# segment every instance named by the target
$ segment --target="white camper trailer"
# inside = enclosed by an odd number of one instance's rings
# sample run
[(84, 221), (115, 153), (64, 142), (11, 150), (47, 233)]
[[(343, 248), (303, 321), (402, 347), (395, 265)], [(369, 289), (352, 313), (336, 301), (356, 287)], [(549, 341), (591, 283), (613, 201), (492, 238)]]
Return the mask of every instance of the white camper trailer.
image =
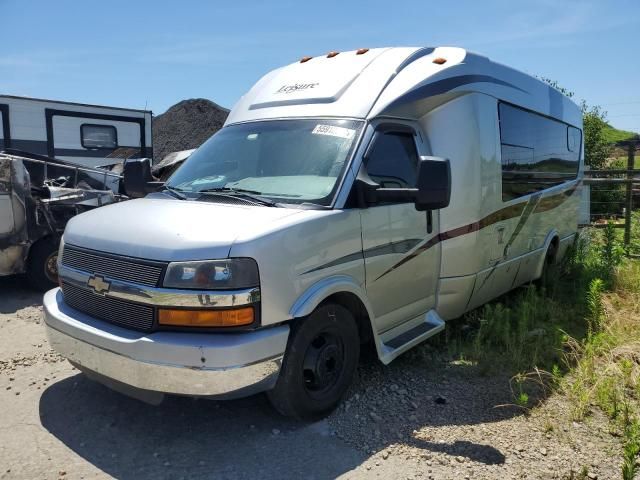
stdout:
[(126, 161), (135, 162), (152, 156), (151, 111), (119, 108), (5, 95), (0, 95), (0, 153), (0, 182), (0, 276), (26, 273), (31, 285), (41, 289), (50, 288), (57, 283), (55, 263), (58, 241), (67, 220), (77, 213), (108, 203), (119, 197), (121, 180), (122, 163)]
[(168, 393), (225, 398), (265, 390), (280, 413), (301, 417), (318, 416), (334, 407), (348, 387), (357, 364), (361, 343), (371, 341), (384, 364), (445, 328), (445, 322), (541, 275), (547, 266), (559, 260), (576, 236), (583, 164), (581, 112), (572, 101), (539, 80), (457, 47), (364, 49), (305, 59), (267, 74), (234, 106), (224, 127), (198, 149), (175, 171), (162, 190), (145, 198), (99, 209), (73, 218), (65, 230), (59, 265), (61, 287), (44, 295), (45, 316), (51, 346), (92, 377), (149, 400)]
[(0, 151), (9, 149), (37, 154), (71, 162), (84, 167), (94, 167), (119, 163), (128, 158), (152, 158), (151, 111), (102, 106), (6, 95), (0, 95)]

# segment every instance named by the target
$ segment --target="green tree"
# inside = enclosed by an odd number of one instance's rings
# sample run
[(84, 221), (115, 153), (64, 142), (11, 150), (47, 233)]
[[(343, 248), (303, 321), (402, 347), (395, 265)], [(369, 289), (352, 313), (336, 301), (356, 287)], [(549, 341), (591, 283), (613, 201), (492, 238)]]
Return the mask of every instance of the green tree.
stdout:
[(611, 153), (611, 147), (607, 142), (604, 135), (604, 131), (607, 125), (606, 120), (606, 112), (603, 111), (600, 106), (589, 106), (584, 99), (581, 103), (581, 107), (583, 115), (583, 129), (585, 157), (585, 163), (593, 169), (600, 169), (605, 168), (607, 159)]
[(571, 91), (559, 85), (559, 83), (555, 80), (553, 80), (549, 78), (543, 77), (539, 77), (540, 80), (546, 83), (557, 90), (561, 93), (569, 98), (571, 98), (574, 96), (574, 92)]

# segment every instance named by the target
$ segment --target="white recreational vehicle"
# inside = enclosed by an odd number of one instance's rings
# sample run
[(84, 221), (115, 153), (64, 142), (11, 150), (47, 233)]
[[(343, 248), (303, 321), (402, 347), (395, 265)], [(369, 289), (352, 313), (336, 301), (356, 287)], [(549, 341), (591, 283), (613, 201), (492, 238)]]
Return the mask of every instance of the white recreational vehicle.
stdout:
[(81, 166), (93, 167), (118, 163), (127, 158), (152, 158), (151, 111), (131, 109), (4, 95), (0, 95), (0, 151), (9, 149), (32, 153), (69, 161)]
[(556, 90), (534, 78), (456, 47), (364, 49), (308, 58), (266, 74), (233, 108), (223, 129), (196, 150), (159, 191), (144, 198), (98, 209), (71, 219), (65, 231), (59, 261), (61, 287), (44, 295), (46, 323), (51, 346), (93, 378), (149, 401), (159, 400), (164, 393), (226, 398), (265, 390), (280, 413), (309, 418), (333, 409), (350, 383), (363, 342), (372, 342), (384, 364), (443, 329), (445, 322), (543, 274), (546, 265), (558, 261), (576, 235), (582, 171), (582, 120), (579, 108)]

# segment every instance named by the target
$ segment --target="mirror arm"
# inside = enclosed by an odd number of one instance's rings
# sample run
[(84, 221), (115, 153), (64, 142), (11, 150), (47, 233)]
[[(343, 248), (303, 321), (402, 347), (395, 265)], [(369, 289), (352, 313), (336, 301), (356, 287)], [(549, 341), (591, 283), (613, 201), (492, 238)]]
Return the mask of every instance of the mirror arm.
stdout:
[(418, 194), (418, 188), (379, 188), (375, 191), (377, 200), (382, 202), (386, 201), (395, 202), (406, 202), (408, 203), (415, 202)]

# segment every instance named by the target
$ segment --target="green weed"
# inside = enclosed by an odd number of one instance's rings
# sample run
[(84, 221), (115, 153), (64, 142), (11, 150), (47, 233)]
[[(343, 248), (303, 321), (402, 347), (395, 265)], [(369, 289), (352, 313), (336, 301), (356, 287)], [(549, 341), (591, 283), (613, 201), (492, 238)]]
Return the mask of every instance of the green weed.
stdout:
[[(559, 268), (560, 275), (554, 275), (544, 288), (529, 286), (520, 289), (468, 314), (449, 331), (445, 340), (451, 356), (480, 367), (482, 371), (505, 371), (510, 373), (513, 403), (527, 411), (551, 391), (557, 391), (569, 399), (573, 421), (582, 421), (597, 407), (610, 418), (610, 431), (623, 437), (623, 458), (622, 475), (625, 480), (638, 474), (637, 458), (640, 453), (640, 318), (640, 262), (625, 258), (618, 231), (610, 224), (604, 230), (584, 233), (567, 252)], [(635, 213), (633, 241), (640, 247), (640, 214)], [(585, 478), (588, 470), (573, 473), (573, 478)], [(549, 421), (545, 431), (553, 431), (553, 426)]]

